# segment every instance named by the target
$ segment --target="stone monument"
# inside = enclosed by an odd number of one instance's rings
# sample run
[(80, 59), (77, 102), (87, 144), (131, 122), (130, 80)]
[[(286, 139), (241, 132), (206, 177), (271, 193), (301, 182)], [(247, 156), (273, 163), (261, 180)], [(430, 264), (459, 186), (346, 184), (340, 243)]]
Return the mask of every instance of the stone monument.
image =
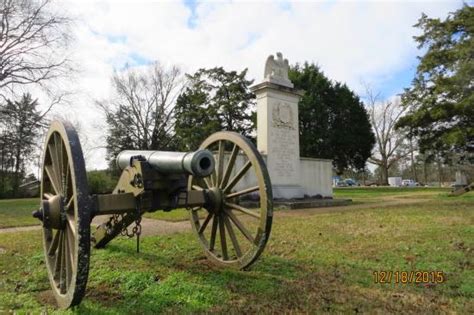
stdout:
[(276, 60), (273, 54), (266, 59), (263, 82), (252, 87), (252, 91), (256, 94), (257, 102), (257, 148), (266, 158), (268, 168), (272, 182), (274, 198), (288, 199), (304, 197), (305, 192), (300, 183), (299, 127), (298, 120), (298, 103), (304, 92), (295, 89), (293, 84), (288, 78), (288, 71), (289, 67), (288, 60), (283, 58), (282, 54), (278, 52)]

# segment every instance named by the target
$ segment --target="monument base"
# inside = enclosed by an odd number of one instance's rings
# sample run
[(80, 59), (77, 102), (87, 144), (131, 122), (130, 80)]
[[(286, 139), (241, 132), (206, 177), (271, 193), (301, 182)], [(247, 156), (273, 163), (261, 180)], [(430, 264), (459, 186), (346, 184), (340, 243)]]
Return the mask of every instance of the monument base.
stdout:
[(304, 198), (306, 199), (294, 200), (278, 200), (274, 201), (274, 207), (281, 209), (289, 210), (298, 209), (309, 209), (314, 208), (333, 207), (346, 206), (352, 203), (352, 199), (334, 199), (320, 198), (322, 199), (314, 198)]
[(304, 190), (301, 186), (297, 185), (272, 185), (273, 197), (275, 199), (291, 199), (304, 198)]

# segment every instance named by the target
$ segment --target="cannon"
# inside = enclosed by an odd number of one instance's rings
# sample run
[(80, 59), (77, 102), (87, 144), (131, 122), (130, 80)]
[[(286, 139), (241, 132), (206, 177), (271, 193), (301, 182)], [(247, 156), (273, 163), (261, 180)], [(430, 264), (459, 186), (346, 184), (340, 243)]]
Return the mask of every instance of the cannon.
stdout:
[[(272, 187), (265, 163), (253, 144), (246, 138), (234, 132), (217, 132), (208, 137), (196, 152), (123, 151), (116, 157), (117, 165), (122, 171), (115, 189), (109, 194), (89, 195), (84, 158), (77, 133), (69, 122), (53, 121), (47, 134), (44, 147), (40, 195), (40, 209), (33, 212), (33, 216), (42, 221), (44, 255), (50, 283), (59, 308), (68, 308), (80, 303), (85, 293), (88, 277), (91, 246), (102, 249), (117, 236), (124, 234), (137, 236), (137, 252), (141, 227), (140, 223), (143, 213), (161, 210), (168, 211), (179, 208), (187, 209), (193, 231), (206, 256), (217, 265), (245, 270), (261, 255), (269, 238), (272, 222)], [(105, 221), (91, 229), (92, 219), (97, 216), (104, 216)], [(243, 180), (250, 173), (253, 180)]]

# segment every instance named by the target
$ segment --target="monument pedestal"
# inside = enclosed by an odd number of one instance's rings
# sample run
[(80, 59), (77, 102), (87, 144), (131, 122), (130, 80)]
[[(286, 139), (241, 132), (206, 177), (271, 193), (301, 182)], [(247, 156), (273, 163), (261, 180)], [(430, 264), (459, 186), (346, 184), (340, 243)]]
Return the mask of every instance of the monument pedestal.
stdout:
[(266, 156), (267, 165), (272, 183), (273, 189), (273, 197), (276, 199), (283, 199), (304, 198), (304, 190), (300, 185), (300, 169), (298, 114), (298, 103), (303, 93), (295, 89), (289, 80), (282, 78), (275, 80), (271, 78), (251, 88), (256, 95), (257, 99), (257, 147), (260, 153)]

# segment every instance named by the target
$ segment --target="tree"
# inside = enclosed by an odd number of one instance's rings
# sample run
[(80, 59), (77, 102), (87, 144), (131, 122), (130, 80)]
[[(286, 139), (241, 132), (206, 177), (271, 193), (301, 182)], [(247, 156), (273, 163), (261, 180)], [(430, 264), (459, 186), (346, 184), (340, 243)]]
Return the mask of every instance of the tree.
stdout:
[(131, 69), (127, 66), (124, 71), (114, 73), (112, 80), (114, 92), (110, 99), (95, 102), (104, 113), (108, 129), (106, 140), (107, 144), (107, 159), (112, 162), (119, 152), (126, 149), (145, 150), (161, 150), (174, 149), (172, 129), (172, 125), (174, 114), (174, 105), (176, 97), (181, 91), (183, 82), (180, 69), (175, 66), (166, 68), (156, 62), (145, 69)]
[(5, 98), (5, 88), (13, 93), (15, 86), (37, 84), (42, 85), (47, 81), (63, 76), (70, 70), (69, 61), (65, 55), (57, 52), (65, 47), (69, 39), (68, 27), (70, 20), (51, 10), (50, 0), (37, 1), (31, 0), (3, 0), (0, 5), (1, 18), (0, 31), (0, 95)]
[(247, 68), (239, 73), (235, 71), (226, 72), (221, 66), (210, 69), (201, 69), (192, 75), (187, 75), (189, 84), (185, 91), (179, 96), (176, 105), (176, 118), (175, 131), (180, 143), (180, 150), (195, 150), (205, 138), (215, 132), (223, 130), (234, 131), (249, 136), (254, 128), (252, 121), (252, 110), (255, 106), (255, 95), (248, 89), (253, 81), (246, 80)]
[(389, 171), (395, 164), (414, 151), (412, 137), (404, 130), (396, 129), (396, 125), (406, 112), (406, 107), (402, 107), (398, 98), (393, 101), (380, 102), (377, 96), (367, 86), (367, 105), (373, 130), (375, 134), (376, 144), (368, 161), (378, 166), (382, 184), (388, 185)]
[(420, 59), (416, 75), (410, 88), (406, 89), (402, 97), (402, 103), (408, 110), (407, 115), (401, 119), (397, 125), (399, 127), (409, 127), (418, 138), (421, 152), (442, 153), (446, 159), (453, 152), (458, 152), (462, 155), (469, 151), (469, 147), (474, 145), (474, 12), (474, 8), (466, 4), (462, 8), (451, 14), (444, 20), (428, 18), (424, 13), (415, 26), (424, 32), (419, 36), (414, 37), (419, 49), (423, 48), (427, 51)]
[(0, 170), (2, 174), (2, 189), (6, 189), (7, 183), (6, 184), (7, 177), (11, 177), (11, 187), (13, 196), (17, 195), (18, 189), (25, 172), (25, 164), (31, 156), (36, 148), (37, 140), (40, 134), (40, 131), (43, 126), (43, 118), (46, 113), (41, 113), (38, 109), (38, 101), (33, 99), (30, 94), (24, 94), (22, 98), (18, 101), (7, 100), (5, 105), (0, 106), (0, 154), (1, 158), (0, 163)]
[(359, 97), (344, 84), (331, 82), (316, 65), (306, 63), (302, 66), (298, 65), (290, 68), (289, 76), (296, 88), (303, 89), (305, 93), (299, 104), (300, 155), (305, 157), (326, 158), (333, 160), (333, 164), (339, 175), (346, 169), (351, 168), (358, 170), (363, 170), (375, 142), (367, 113)]

